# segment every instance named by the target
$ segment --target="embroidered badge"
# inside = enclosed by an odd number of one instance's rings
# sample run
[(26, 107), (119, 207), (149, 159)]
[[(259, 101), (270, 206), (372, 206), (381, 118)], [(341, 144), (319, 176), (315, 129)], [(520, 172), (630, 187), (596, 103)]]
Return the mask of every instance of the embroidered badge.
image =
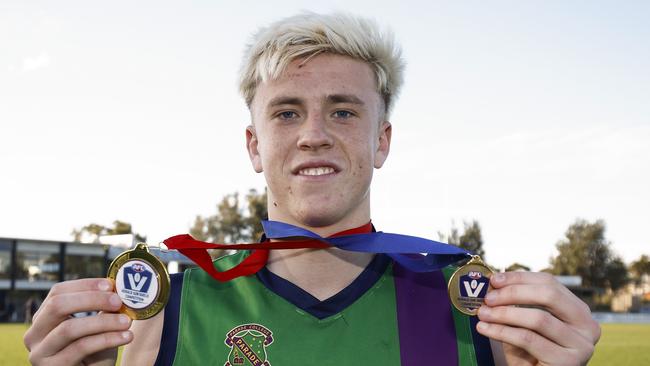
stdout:
[(227, 336), (224, 342), (230, 349), (227, 362), (223, 366), (271, 366), (265, 348), (273, 343), (272, 331), (261, 325), (252, 323), (237, 326), (227, 333)]

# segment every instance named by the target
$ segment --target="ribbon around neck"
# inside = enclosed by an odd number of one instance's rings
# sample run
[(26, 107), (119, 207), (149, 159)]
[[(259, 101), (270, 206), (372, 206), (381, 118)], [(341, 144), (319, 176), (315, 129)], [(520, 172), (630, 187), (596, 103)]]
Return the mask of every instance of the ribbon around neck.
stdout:
[[(328, 237), (322, 237), (315, 233), (300, 227), (281, 222), (264, 220), (262, 224), (267, 239), (279, 240), (245, 244), (220, 244), (208, 243), (196, 240), (187, 234), (174, 236), (162, 241), (168, 248), (177, 250), (189, 258), (216, 280), (224, 282), (240, 277), (254, 274), (265, 266), (269, 255), (269, 250), (296, 249), (325, 249), (334, 247), (344, 250), (359, 252), (384, 253), (407, 269), (414, 272), (428, 272), (435, 271), (468, 258), (470, 252), (455, 246), (414, 236), (380, 232), (371, 232), (372, 226), (370, 222), (360, 227), (340, 232)], [(216, 270), (206, 249), (254, 250), (242, 262), (233, 268), (221, 272)]]

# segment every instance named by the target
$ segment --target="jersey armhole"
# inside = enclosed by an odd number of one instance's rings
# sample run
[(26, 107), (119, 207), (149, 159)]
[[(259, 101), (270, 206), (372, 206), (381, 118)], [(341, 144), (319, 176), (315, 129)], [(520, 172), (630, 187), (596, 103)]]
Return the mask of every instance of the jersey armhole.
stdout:
[(179, 322), (181, 298), (184, 276), (184, 272), (170, 275), (170, 297), (164, 311), (163, 330), (161, 336), (158, 355), (154, 364), (156, 366), (172, 366), (176, 352), (179, 326)]

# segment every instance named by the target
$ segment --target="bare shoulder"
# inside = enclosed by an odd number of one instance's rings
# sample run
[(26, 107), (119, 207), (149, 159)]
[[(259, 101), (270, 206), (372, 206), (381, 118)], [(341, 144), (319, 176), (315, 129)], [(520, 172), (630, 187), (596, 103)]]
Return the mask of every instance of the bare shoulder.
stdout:
[(150, 319), (133, 321), (130, 329), (133, 333), (134, 337), (132, 342), (125, 346), (121, 362), (121, 366), (142, 365), (154, 365), (158, 354), (163, 327), (164, 319), (164, 310)]

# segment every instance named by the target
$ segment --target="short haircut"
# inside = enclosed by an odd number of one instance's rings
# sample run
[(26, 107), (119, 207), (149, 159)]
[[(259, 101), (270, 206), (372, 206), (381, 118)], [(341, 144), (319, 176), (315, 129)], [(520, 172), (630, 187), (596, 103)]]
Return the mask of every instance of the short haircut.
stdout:
[(293, 60), (301, 58), (307, 60), (321, 53), (328, 53), (348, 56), (366, 62), (372, 69), (376, 78), (377, 90), (383, 99), (386, 117), (390, 114), (393, 104), (397, 97), (403, 81), (404, 62), (401, 56), (401, 50), (394, 40), (392, 32), (386, 29), (382, 30), (373, 20), (342, 13), (335, 13), (326, 15), (307, 12), (280, 20), (260, 29), (253, 35), (251, 43), (247, 46), (240, 72), (240, 91), (250, 109), (258, 85), (262, 82), (278, 79)]

